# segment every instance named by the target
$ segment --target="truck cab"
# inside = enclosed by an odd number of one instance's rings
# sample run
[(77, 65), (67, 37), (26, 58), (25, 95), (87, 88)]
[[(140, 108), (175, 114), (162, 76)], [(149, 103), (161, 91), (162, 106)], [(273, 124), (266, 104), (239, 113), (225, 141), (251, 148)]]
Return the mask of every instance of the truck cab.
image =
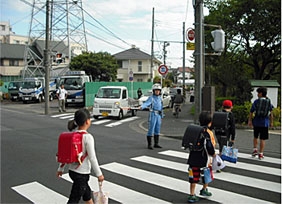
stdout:
[[(44, 94), (45, 86), (45, 78), (43, 77), (36, 77), (32, 78), (25, 78), (23, 82), (22, 87), (19, 88), (19, 96), (23, 102), (23, 103), (27, 103), (29, 101), (35, 101), (39, 103), (43, 101), (45, 93)], [(49, 84), (49, 99), (50, 101), (53, 100), (54, 96), (53, 95), (53, 90), (57, 89), (56, 88), (56, 85), (54, 81), (50, 81)]]
[(64, 84), (65, 89), (67, 90), (68, 94), (66, 101), (66, 106), (68, 106), (70, 104), (83, 104), (84, 106), (85, 100), (85, 84), (86, 82), (90, 82), (91, 80), (90, 76), (86, 75), (85, 72), (86, 71), (69, 71), (64, 75), (60, 77), (59, 85)]
[(20, 99), (19, 94), (19, 90), (23, 83), (22, 81), (11, 81), (10, 83), (9, 81), (8, 90), (9, 97), (11, 101), (15, 101)]
[(136, 113), (138, 104), (138, 101), (128, 97), (128, 92), (127, 87), (123, 86), (103, 86), (105, 87), (100, 87), (100, 88), (95, 96), (93, 108), (93, 117), (98, 120), (99, 116), (109, 117), (114, 117), (118, 119), (122, 119), (125, 115), (130, 114), (135, 117)]

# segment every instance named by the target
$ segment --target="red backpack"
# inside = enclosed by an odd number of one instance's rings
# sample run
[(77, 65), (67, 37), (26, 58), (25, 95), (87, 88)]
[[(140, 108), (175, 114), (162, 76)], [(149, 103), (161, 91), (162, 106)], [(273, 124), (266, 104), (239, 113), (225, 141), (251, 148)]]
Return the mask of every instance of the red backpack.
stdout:
[(65, 132), (61, 133), (58, 140), (58, 144), (57, 161), (58, 162), (65, 164), (73, 163), (75, 162), (80, 164), (78, 165), (81, 165), (83, 161), (87, 156), (87, 151), (83, 156), (83, 148), (82, 141), (83, 135), (87, 132)]

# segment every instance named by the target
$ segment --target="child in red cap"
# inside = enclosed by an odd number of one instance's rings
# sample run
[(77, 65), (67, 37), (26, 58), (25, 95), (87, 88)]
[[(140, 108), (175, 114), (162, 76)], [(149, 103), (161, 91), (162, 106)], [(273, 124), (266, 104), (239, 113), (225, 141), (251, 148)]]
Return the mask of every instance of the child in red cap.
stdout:
[(227, 147), (227, 142), (229, 146), (233, 146), (235, 138), (235, 121), (234, 116), (232, 112), (233, 105), (231, 100), (224, 100), (222, 104), (222, 112), (229, 112), (228, 117), (228, 130), (225, 136), (227, 137), (227, 141), (226, 139), (224, 140), (222, 139), (222, 135), (220, 135), (215, 132), (216, 136), (219, 146), (219, 153), (221, 154), (223, 146), (226, 145)]

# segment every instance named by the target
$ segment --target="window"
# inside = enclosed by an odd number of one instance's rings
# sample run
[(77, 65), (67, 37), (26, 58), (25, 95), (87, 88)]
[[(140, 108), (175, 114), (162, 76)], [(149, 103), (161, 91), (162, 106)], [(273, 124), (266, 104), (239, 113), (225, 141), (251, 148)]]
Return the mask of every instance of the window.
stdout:
[(120, 60), (117, 61), (118, 67), (118, 68), (122, 68), (122, 61)]
[(138, 72), (142, 72), (142, 61), (138, 61)]
[(127, 97), (126, 90), (123, 90), (122, 95), (122, 99), (126, 99)]
[(9, 62), (9, 66), (19, 66), (19, 60), (10, 60)]

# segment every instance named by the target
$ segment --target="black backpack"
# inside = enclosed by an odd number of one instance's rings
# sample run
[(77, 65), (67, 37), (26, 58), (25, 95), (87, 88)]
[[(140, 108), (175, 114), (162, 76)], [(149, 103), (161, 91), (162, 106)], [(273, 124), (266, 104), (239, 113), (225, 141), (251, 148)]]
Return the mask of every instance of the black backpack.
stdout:
[(187, 127), (182, 140), (182, 145), (186, 150), (187, 148), (191, 151), (203, 151), (204, 149), (204, 143), (205, 137), (204, 132), (207, 130), (203, 127), (198, 125), (192, 124), (191, 124)]
[(270, 105), (271, 107), (271, 102), (269, 98), (259, 98), (256, 104), (256, 107), (255, 116), (260, 117), (267, 117), (269, 113)]
[(227, 136), (229, 130), (230, 124), (230, 112), (216, 112), (213, 114), (212, 127), (215, 131), (216, 135), (225, 135)]

